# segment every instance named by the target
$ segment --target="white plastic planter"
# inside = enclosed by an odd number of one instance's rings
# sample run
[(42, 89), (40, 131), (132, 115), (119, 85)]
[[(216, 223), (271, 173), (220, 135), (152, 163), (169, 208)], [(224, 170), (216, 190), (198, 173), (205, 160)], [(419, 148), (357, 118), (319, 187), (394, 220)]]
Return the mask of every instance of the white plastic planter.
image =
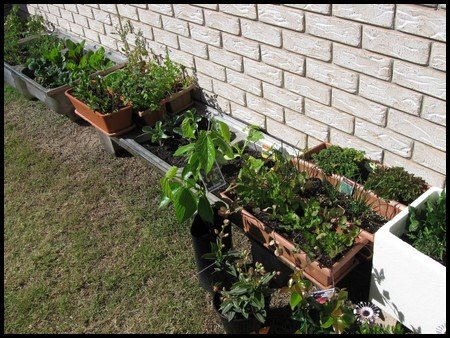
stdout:
[[(369, 300), (378, 306), (414, 332), (437, 334), (438, 327), (446, 323), (446, 267), (416, 249), (399, 238), (404, 232), (409, 218), (409, 212), (406, 208), (376, 232), (375, 234), (371, 282)], [(443, 189), (432, 187), (413, 202), (411, 206), (421, 209), (425, 208), (427, 199), (437, 199)]]

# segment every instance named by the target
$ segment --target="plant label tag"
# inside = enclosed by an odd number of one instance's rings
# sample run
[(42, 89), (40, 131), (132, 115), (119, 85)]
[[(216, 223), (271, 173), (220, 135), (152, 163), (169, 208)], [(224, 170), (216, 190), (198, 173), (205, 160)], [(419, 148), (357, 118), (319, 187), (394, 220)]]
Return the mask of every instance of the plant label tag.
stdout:
[(262, 145), (261, 156), (262, 158), (266, 159), (270, 158), (271, 155), (272, 157), (272, 147), (266, 144), (264, 144)]
[(350, 196), (352, 195), (355, 186), (355, 182), (353, 182), (350, 180), (344, 177), (343, 177), (339, 186), (339, 192), (341, 192)]
[(335, 292), (335, 288), (329, 288), (331, 289), (321, 290), (317, 291), (312, 293), (312, 297), (316, 300), (321, 303), (323, 303), (330, 300), (332, 296), (333, 296)]
[(216, 161), (215, 162), (213, 167), (206, 177), (202, 177), (207, 189), (209, 192), (213, 192), (227, 185), (220, 168)]

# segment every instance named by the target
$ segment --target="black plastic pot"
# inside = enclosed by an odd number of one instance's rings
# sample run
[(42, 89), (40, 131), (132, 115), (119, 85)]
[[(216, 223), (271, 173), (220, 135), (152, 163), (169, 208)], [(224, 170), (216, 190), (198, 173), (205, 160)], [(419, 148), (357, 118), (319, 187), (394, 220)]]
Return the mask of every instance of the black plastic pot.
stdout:
[[(195, 258), (200, 285), (209, 292), (213, 292), (213, 286), (219, 284), (229, 287), (232, 282), (229, 275), (225, 271), (215, 272), (214, 269), (214, 260), (203, 258), (203, 255), (211, 252), (211, 242), (216, 244), (216, 234), (214, 233), (214, 229), (220, 230), (221, 226), (223, 223), (223, 218), (217, 215), (216, 212), (213, 226), (204, 222), (199, 215), (196, 215), (191, 226), (191, 233), (193, 244)], [(230, 235), (223, 239), (224, 249), (226, 251), (232, 249), (231, 228), (231, 223), (226, 227), (226, 231)]]
[(280, 275), (277, 275), (271, 280), (270, 285), (272, 287), (278, 288), (286, 286), (293, 271), (283, 263), (275, 256), (273, 251), (266, 248), (262, 245), (255, 241), (251, 240), (251, 250), (253, 262), (258, 262), (262, 263), (264, 267), (267, 272), (276, 271), (280, 271)]
[[(247, 333), (258, 332), (262, 328), (264, 324), (258, 321), (255, 317), (249, 316), (249, 319), (242, 318), (234, 319), (230, 321), (219, 311), (220, 305), (220, 293), (215, 292), (213, 298), (213, 307), (214, 309), (220, 317), (225, 330), (227, 334), (249, 334)], [(265, 297), (266, 307), (266, 311), (268, 312), (270, 297)]]

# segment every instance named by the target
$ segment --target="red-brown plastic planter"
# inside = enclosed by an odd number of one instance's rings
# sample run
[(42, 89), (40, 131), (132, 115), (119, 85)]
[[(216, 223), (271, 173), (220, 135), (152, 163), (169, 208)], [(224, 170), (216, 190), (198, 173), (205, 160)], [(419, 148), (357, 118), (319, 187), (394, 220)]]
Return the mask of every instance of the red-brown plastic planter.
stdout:
[[(330, 268), (320, 267), (318, 261), (309, 261), (305, 252), (296, 250), (295, 244), (258, 219), (244, 208), (241, 213), (241, 219), (235, 216), (230, 217), (230, 220), (241, 227), (247, 235), (264, 246), (269, 247), (271, 241), (274, 240), (277, 247), (281, 249), (280, 256), (277, 257), (294, 270), (301, 268), (307, 278), (314, 282), (315, 284), (324, 289), (331, 287), (351, 271), (359, 262), (355, 255), (367, 244), (367, 240), (358, 236), (355, 240), (353, 247)], [(224, 193), (221, 193), (221, 197), (227, 202), (232, 204), (232, 200)]]
[(160, 101), (159, 109), (157, 110), (152, 110), (148, 109), (144, 111), (141, 111), (135, 112), (134, 117), (136, 119), (137, 123), (141, 125), (153, 127), (156, 123), (157, 122), (163, 120), (164, 116), (166, 113), (166, 109), (165, 100)]
[(193, 101), (191, 97), (191, 91), (195, 88), (195, 84), (191, 84), (190, 86), (178, 92), (173, 94), (165, 99), (167, 107), (167, 111), (171, 114), (177, 114), (184, 110), (193, 105)]
[(71, 102), (75, 108), (75, 113), (90, 123), (96, 128), (108, 136), (117, 136), (132, 130), (135, 126), (132, 121), (132, 106), (127, 106), (114, 113), (106, 114), (102, 114), (89, 108), (86, 104), (71, 95), (72, 88), (65, 91), (65, 94)]

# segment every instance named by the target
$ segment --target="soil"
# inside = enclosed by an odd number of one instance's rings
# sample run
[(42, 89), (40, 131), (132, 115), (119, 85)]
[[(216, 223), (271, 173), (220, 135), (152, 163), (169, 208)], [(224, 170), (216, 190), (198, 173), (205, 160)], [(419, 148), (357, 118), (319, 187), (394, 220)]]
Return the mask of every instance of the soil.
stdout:
[(181, 146), (185, 145), (189, 143), (186, 139), (178, 138), (170, 138), (166, 139), (162, 145), (160, 145), (157, 143), (146, 143), (142, 144), (142, 146), (172, 166), (182, 167), (186, 165), (187, 161), (185, 157), (181, 156), (173, 156), (173, 153)]

